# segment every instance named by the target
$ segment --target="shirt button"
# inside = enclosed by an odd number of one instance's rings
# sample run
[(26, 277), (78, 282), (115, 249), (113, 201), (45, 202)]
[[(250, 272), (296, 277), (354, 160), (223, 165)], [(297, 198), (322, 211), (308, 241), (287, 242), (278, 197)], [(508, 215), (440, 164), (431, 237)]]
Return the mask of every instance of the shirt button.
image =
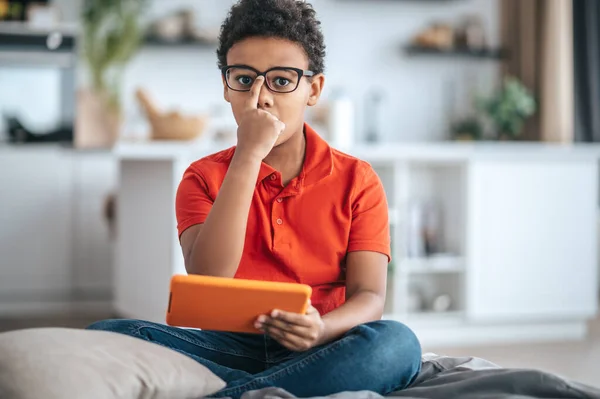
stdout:
[(276, 221), (278, 225), (282, 225), (283, 223), (282, 219), (278, 218), (280, 219), (277, 219)]
[(283, 200), (282, 198), (277, 198), (277, 202), (281, 203)]
[(275, 174), (272, 174), (270, 177), (271, 180), (276, 180), (276, 178), (277, 178)]

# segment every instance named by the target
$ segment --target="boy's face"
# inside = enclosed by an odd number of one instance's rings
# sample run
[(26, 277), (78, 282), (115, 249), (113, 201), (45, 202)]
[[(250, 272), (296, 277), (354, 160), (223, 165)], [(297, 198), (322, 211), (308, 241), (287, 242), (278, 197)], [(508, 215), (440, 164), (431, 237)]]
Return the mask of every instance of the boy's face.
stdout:
[[(280, 135), (275, 145), (279, 145), (285, 142), (297, 131), (303, 127), (305, 108), (316, 104), (323, 88), (324, 77), (321, 73), (312, 77), (303, 77), (299, 79), (297, 88), (293, 91), (286, 93), (275, 92), (267, 87), (267, 82), (263, 85), (258, 100), (257, 107), (270, 113), (286, 124), (285, 131)], [(239, 42), (232, 46), (227, 55), (227, 65), (245, 65), (258, 71), (263, 72), (275, 67), (288, 67), (307, 70), (309, 62), (306, 53), (298, 44), (283, 39), (256, 37), (252, 37)], [(225, 100), (230, 103), (238, 126), (245, 108), (245, 104), (250, 92), (237, 91), (231, 90), (223, 79)], [(269, 81), (272, 87), (278, 87), (281, 83), (290, 84), (285, 75), (273, 74), (271, 78), (273, 82)], [(236, 79), (246, 85), (253, 83), (248, 76), (239, 75)]]

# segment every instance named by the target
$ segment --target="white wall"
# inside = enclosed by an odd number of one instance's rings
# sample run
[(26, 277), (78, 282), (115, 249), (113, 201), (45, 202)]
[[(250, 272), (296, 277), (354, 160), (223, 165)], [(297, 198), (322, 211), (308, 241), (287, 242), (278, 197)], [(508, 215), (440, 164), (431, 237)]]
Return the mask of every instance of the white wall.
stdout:
[[(364, 94), (373, 88), (384, 88), (386, 100), (383, 112), (384, 128), (383, 136), (391, 141), (436, 140), (446, 138), (449, 113), (468, 109), (469, 91), (475, 88), (485, 92), (496, 83), (498, 64), (488, 61), (407, 57), (401, 50), (402, 45), (417, 31), (430, 21), (437, 20), (457, 21), (463, 14), (479, 14), (486, 24), (491, 43), (498, 44), (498, 0), (427, 1), (312, 0), (322, 22), (327, 46), (327, 80), (325, 98), (334, 87), (343, 86), (357, 103), (357, 134), (363, 132)], [(214, 49), (144, 49), (131, 64), (126, 74), (124, 83), (125, 103), (129, 121), (127, 129), (132, 131), (141, 128), (137, 123), (142, 120), (133, 97), (133, 90), (138, 86), (144, 86), (162, 107), (177, 107), (190, 112), (208, 112), (218, 107), (225, 107)], [(34, 76), (28, 72), (0, 69), (0, 112), (13, 108), (15, 103), (28, 104), (27, 108), (20, 106), (28, 122), (39, 124), (47, 123), (57, 116), (57, 109), (47, 103), (57, 97), (58, 75), (47, 72)], [(149, 12), (151, 18), (182, 6), (193, 6), (198, 12), (198, 24), (208, 27), (218, 27), (231, 4), (232, 0), (175, 0), (167, 2), (155, 0)], [(31, 99), (22, 87), (25, 81), (34, 82), (44, 95)], [(62, 5), (69, 0), (60, 0)]]

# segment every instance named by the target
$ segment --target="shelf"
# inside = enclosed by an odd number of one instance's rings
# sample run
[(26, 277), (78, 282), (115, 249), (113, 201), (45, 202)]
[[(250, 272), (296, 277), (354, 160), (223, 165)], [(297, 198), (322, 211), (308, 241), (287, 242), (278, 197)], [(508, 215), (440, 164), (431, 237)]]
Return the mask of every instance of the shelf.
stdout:
[(75, 38), (72, 36), (66, 36), (59, 32), (39, 33), (22, 34), (16, 33), (6, 33), (0, 32), (0, 51), (49, 52), (72, 52), (75, 44)]
[(189, 38), (180, 39), (176, 40), (167, 40), (152, 36), (149, 36), (144, 39), (144, 47), (149, 48), (187, 48), (212, 48), (217, 46), (217, 41), (208, 40), (201, 40)]
[(446, 256), (438, 255), (425, 258), (410, 258), (404, 259), (400, 262), (399, 269), (400, 273), (407, 274), (413, 274), (456, 273), (462, 273), (465, 269), (465, 265), (464, 258), (450, 255)]
[(34, 29), (23, 23), (16, 23), (0, 22), (0, 64), (5, 65), (49, 66), (65, 68), (71, 67), (76, 63), (75, 46), (76, 41), (74, 31), (58, 27), (55, 29)]
[(35, 28), (25, 23), (5, 22), (0, 22), (0, 51), (33, 51), (38, 52), (42, 51), (51, 52), (73, 52), (75, 45), (75, 30), (60, 26), (50, 29)]
[(427, 56), (450, 57), (465, 57), (479, 59), (501, 60), (507, 57), (505, 49), (495, 48), (478, 49), (462, 48), (457, 48), (443, 49), (409, 45), (404, 49), (407, 54), (413, 56)]

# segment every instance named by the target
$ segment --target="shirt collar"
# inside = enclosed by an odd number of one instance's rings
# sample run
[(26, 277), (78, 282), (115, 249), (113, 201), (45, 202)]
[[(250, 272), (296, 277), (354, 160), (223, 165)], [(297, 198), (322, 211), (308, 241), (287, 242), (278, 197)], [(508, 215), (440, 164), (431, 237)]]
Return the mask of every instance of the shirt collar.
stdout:
[[(304, 131), (306, 142), (306, 151), (304, 163), (299, 178), (301, 185), (306, 186), (314, 184), (332, 174), (333, 170), (333, 158), (331, 148), (326, 141), (317, 134), (315, 130), (305, 123), (304, 126)], [(257, 182), (261, 182), (266, 178), (277, 171), (272, 167), (266, 163), (262, 162)]]
[(306, 154), (303, 168), (301, 173), (303, 182), (305, 186), (314, 184), (331, 175), (333, 171), (333, 158), (331, 148), (326, 141), (317, 134), (315, 130), (305, 123), (304, 129), (306, 140)]

